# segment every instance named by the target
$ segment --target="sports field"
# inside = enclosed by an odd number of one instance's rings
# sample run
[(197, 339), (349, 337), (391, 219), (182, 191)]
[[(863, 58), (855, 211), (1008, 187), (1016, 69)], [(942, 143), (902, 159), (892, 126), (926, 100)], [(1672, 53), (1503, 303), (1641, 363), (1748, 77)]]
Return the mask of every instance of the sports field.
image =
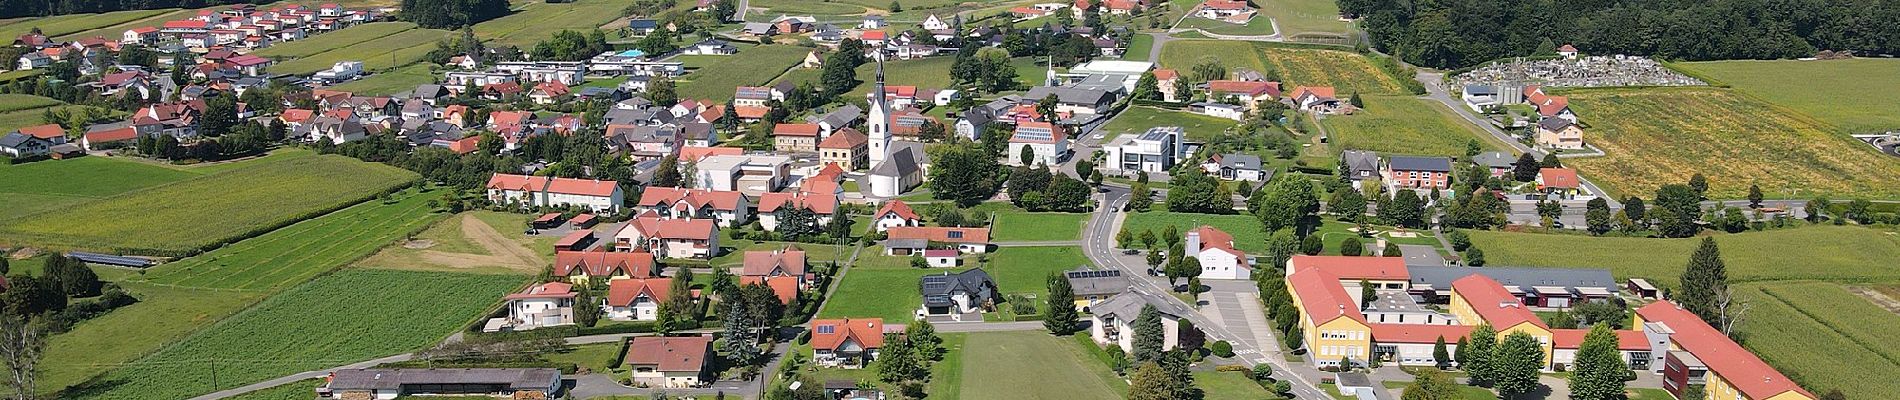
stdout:
[(1698, 173), (1710, 178), (1709, 198), (1742, 199), (1750, 184), (1758, 184), (1769, 198), (1809, 198), (1813, 196), (1891, 198), (1900, 197), (1900, 163), (1868, 146), (1811, 119), (1722, 88), (1647, 88), (1643, 89), (1580, 90), (1569, 93), (1572, 108), (1587, 125), (1585, 141), (1605, 151), (1608, 156), (1577, 159), (1565, 163), (1578, 167), (1599, 185), (1616, 195), (1650, 196), (1663, 184), (1682, 183)]
[(1281, 78), (1283, 91), (1290, 94), (1297, 86), (1333, 86), (1340, 97), (1356, 92), (1367, 95), (1389, 94), (1394, 95), (1405, 95), (1409, 93), (1399, 79), (1381, 70), (1363, 55), (1345, 51), (1288, 47), (1252, 42), (1191, 39), (1171, 41), (1162, 48), (1160, 67), (1175, 69), (1185, 74), (1205, 60), (1212, 60), (1226, 67), (1230, 75), (1243, 69), (1262, 72), (1273, 71)]
[[(1900, 280), (1900, 248), (1900, 238), (1886, 230), (1847, 226), (1814, 226), (1715, 236), (1725, 259), (1729, 278), (1733, 282), (1765, 280), (1797, 280), (1804, 279), (1861, 282), (1876, 282)], [(1466, 230), (1475, 246), (1483, 249), (1488, 265), (1581, 268), (1608, 268), (1618, 278), (1641, 277), (1666, 286), (1673, 286), (1700, 240), (1696, 238), (1673, 239), (1604, 237)], [(1629, 257), (1639, 253), (1644, 257)]]
[(708, 100), (718, 103), (722, 103), (734, 96), (734, 88), (741, 86), (756, 86), (768, 83), (785, 71), (800, 62), (811, 49), (802, 47), (785, 45), (766, 45), (742, 48), (740, 52), (698, 69), (683, 77), (677, 91), (680, 98), (689, 99)]
[(1108, 123), (1097, 131), (1105, 134), (1104, 142), (1112, 140), (1119, 135), (1126, 134), (1138, 135), (1153, 127), (1176, 126), (1183, 127), (1188, 140), (1205, 143), (1214, 140), (1237, 126), (1238, 122), (1233, 120), (1181, 111), (1142, 106), (1132, 106), (1127, 108)]
[(1849, 133), (1874, 133), (1900, 129), (1900, 91), (1868, 89), (1900, 87), (1900, 60), (1890, 59), (1860, 58), (1862, 59), (1802, 61), (1791, 60), (1761, 61), (1754, 60), (1678, 63), (1670, 65), (1719, 84), (1728, 85), (1747, 94), (1759, 97), (1777, 105), (1797, 110)]
[(1455, 116), (1443, 105), (1435, 101), (1408, 97), (1386, 96), (1361, 96), (1366, 107), (1350, 115), (1330, 115), (1321, 121), (1330, 137), (1331, 148), (1339, 150), (1368, 150), (1384, 153), (1462, 157), (1465, 153), (1469, 142), (1476, 141), (1484, 148), (1493, 150), (1507, 148), (1494, 138)]
[(263, 159), (237, 168), (179, 182), (100, 198), (74, 205), (62, 213), (30, 215), (0, 222), (0, 241), (63, 248), (80, 248), (119, 252), (178, 255), (198, 252), (219, 244), (259, 234), (331, 209), (342, 207), (416, 180), (416, 174), (392, 167), (332, 155), (308, 157)]
[(1745, 346), (1810, 391), (1824, 393), (1829, 390), (1839, 390), (1852, 399), (1875, 399), (1900, 398), (1900, 383), (1889, 379), (1865, 379), (1871, 376), (1900, 376), (1900, 348), (1892, 344), (1900, 341), (1900, 316), (1875, 304), (1835, 283), (1811, 282), (1783, 282), (1741, 285), (1736, 289), (1749, 306), (1741, 331)]

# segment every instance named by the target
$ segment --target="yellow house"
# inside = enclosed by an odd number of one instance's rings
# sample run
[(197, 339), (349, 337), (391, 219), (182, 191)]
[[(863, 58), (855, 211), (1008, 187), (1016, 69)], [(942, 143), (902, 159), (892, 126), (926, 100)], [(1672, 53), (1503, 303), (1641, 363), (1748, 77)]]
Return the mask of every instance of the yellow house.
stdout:
[(1655, 355), (1660, 361), (1651, 363), (1652, 369), (1663, 373), (1664, 388), (1680, 398), (1684, 389), (1691, 385), (1702, 384), (1707, 398), (1683, 400), (1812, 400), (1816, 397), (1719, 331), (1704, 322), (1696, 315), (1668, 301), (1659, 301), (1637, 309), (1631, 327), (1655, 337), (1664, 337), (1669, 351)]
[(657, 277), (654, 270), (654, 257), (648, 252), (603, 252), (559, 251), (552, 271), (554, 276), (565, 277), (569, 283), (580, 286), (588, 286), (594, 277), (603, 277), (610, 280)]
[(1357, 304), (1345, 291), (1339, 283), (1339, 278), (1316, 268), (1310, 268), (1290, 274), (1286, 280), (1295, 307), (1300, 313), (1299, 321), (1303, 342), (1316, 367), (1338, 366), (1342, 358), (1350, 359), (1357, 364), (1364, 364), (1372, 352), (1371, 330)]
[(1296, 255), (1289, 258), (1286, 271), (1295, 272), (1307, 269), (1320, 269), (1339, 280), (1341, 285), (1359, 286), (1362, 282), (1371, 284), (1375, 289), (1394, 290), (1405, 290), (1410, 288), (1410, 275), (1403, 258), (1393, 257), (1322, 256)]
[(1452, 293), (1448, 310), (1461, 321), (1474, 326), (1480, 322), (1487, 323), (1497, 331), (1500, 338), (1513, 333), (1525, 333), (1539, 340), (1543, 353), (1545, 368), (1550, 369), (1552, 357), (1552, 330), (1517, 298), (1496, 281), (1486, 276), (1475, 273), (1452, 282)]

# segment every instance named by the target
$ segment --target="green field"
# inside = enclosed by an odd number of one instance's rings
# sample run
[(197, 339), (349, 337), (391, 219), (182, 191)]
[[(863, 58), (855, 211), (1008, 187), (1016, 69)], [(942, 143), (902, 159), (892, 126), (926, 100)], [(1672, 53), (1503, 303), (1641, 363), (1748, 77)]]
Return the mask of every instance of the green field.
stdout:
[[(949, 88), (952, 84), (948, 71), (954, 61), (954, 57), (933, 57), (920, 59), (886, 61), (885, 68), (887, 85), (908, 85), (934, 89)], [(1018, 82), (1026, 86), (1035, 86), (1042, 78), (1045, 67), (1038, 65), (1034, 59), (1029, 57), (1013, 58), (1011, 64), (1016, 69)], [(855, 73), (860, 82), (847, 95), (856, 98), (869, 93), (874, 82), (875, 64), (867, 63), (856, 69)], [(821, 69), (805, 69), (793, 68), (774, 81), (809, 82), (815, 85), (819, 84)]]
[[(76, 390), (78, 397), (109, 399), (156, 398), (184, 398), (298, 372), (340, 365), (409, 351), (435, 343), (479, 317), (499, 297), (520, 286), (525, 280), (518, 276), (375, 270), (345, 270), (313, 280), (260, 302), (256, 306), (112, 372)], [(214, 373), (219, 384), (212, 386)]]
[[(1186, 231), (1202, 225), (1210, 225), (1233, 236), (1235, 248), (1244, 252), (1261, 252), (1265, 250), (1266, 237), (1257, 218), (1247, 214), (1227, 215), (1180, 213), (1161, 211), (1152, 211), (1144, 213), (1129, 213), (1123, 224), (1124, 228), (1137, 238), (1145, 230), (1152, 230), (1158, 239), (1162, 237), (1162, 232), (1166, 226), (1173, 225), (1184, 235)], [(1133, 246), (1140, 247), (1138, 240)], [(1157, 241), (1157, 246), (1162, 246), (1161, 241)]]
[(380, 164), (367, 163), (341, 156), (327, 156), (269, 159), (202, 177), (107, 197), (71, 207), (65, 213), (33, 215), (0, 222), (0, 240), (10, 243), (127, 252), (176, 254), (197, 252), (222, 243), (262, 233), (322, 211), (342, 207), (416, 180), (416, 174)]
[[(843, 16), (850, 15), (863, 15), (867, 9), (863, 6), (853, 5), (840, 2), (827, 2), (800, 0), (759, 0), (748, 3), (753, 7), (766, 8), (770, 10), (769, 14), (774, 15), (784, 14), (793, 15)], [(888, 3), (876, 7), (887, 7)]]
[(908, 268), (908, 258), (882, 256), (883, 247), (866, 247), (860, 257), (861, 263), (847, 272), (828, 300), (818, 318), (879, 317), (889, 320), (910, 320), (922, 301), (918, 288), (919, 278), (925, 275), (958, 272), (974, 267), (983, 267), (996, 282), (1001, 293), (1020, 293), (1029, 294), (1046, 293), (1045, 278), (1049, 274), (1072, 269), (1090, 263), (1077, 247), (1017, 247), (1001, 248), (988, 255), (988, 265), (982, 265), (972, 257), (966, 257), (964, 267), (920, 269)]
[(1286, 47), (1254, 42), (1207, 40), (1174, 40), (1163, 47), (1160, 63), (1161, 67), (1187, 71), (1204, 60), (1211, 59), (1227, 67), (1230, 74), (1243, 69), (1257, 71), (1275, 71), (1281, 79), (1283, 92), (1289, 94), (1298, 86), (1333, 86), (1339, 96), (1347, 96), (1355, 92), (1368, 95), (1384, 94), (1405, 95), (1410, 94), (1397, 78), (1382, 71), (1363, 55), (1345, 51)]
[(491, 45), (514, 45), (524, 50), (562, 30), (585, 30), (597, 28), (622, 16), (621, 11), (628, 3), (603, 0), (583, 0), (567, 3), (523, 2), (515, 5), (515, 13), (476, 24), (471, 28), (477, 36), (490, 41)]
[(1080, 234), (1087, 217), (1091, 214), (1080, 213), (1003, 211), (995, 213), (992, 240), (997, 242), (1020, 241), (1045, 241), (1076, 240), (1080, 238)]
[(75, 105), (63, 105), (50, 107), (25, 109), (7, 112), (0, 112), (0, 132), (12, 132), (20, 128), (45, 124), (44, 114), (48, 110), (68, 110), (85, 109), (90, 111), (108, 114), (123, 115), (123, 112), (109, 111), (91, 106)]
[(721, 104), (734, 96), (734, 88), (741, 86), (756, 86), (768, 83), (785, 71), (799, 63), (811, 49), (802, 47), (785, 45), (766, 45), (744, 48), (738, 53), (698, 69), (685, 76), (685, 82), (678, 84), (679, 97), (688, 99), (709, 100)]
[[(1814, 226), (1715, 236), (1724, 256), (1730, 281), (1789, 280), (1807, 279), (1849, 282), (1878, 282), (1900, 280), (1900, 241), (1891, 231), (1857, 227)], [(1489, 265), (1582, 268), (1608, 268), (1618, 278), (1642, 277), (1663, 286), (1673, 286), (1701, 238), (1672, 239), (1599, 237), (1466, 230), (1475, 246), (1483, 249)]]
[(64, 103), (58, 100), (50, 98), (32, 95), (22, 94), (0, 94), (0, 112), (7, 112), (34, 109), (58, 105)]
[[(95, 14), (72, 14), (40, 18), (12, 23), (0, 26), (0, 37), (13, 38), (26, 34), (36, 28), (49, 38), (106, 27), (168, 13), (172, 10), (160, 10), (138, 10), (118, 11)], [(110, 35), (109, 39), (117, 39), (119, 35)]]
[(314, 378), (290, 383), (233, 397), (232, 400), (307, 400), (311, 398), (316, 388), (323, 385), (323, 380)]
[(990, 255), (988, 265), (984, 267), (997, 283), (999, 291), (1003, 293), (1047, 294), (1046, 277), (1051, 274), (1074, 269), (1093, 264), (1081, 251), (1080, 247), (1068, 246), (1047, 246), (1045, 247), (1011, 247), (998, 249)]
[[(306, 220), (253, 239), (239, 242), (206, 254), (153, 268), (144, 278), (156, 283), (193, 287), (249, 290), (274, 289), (291, 286), (332, 270), (341, 263), (360, 259), (374, 253), (378, 249), (413, 232), (418, 232), (443, 216), (432, 213), (426, 202), (434, 196), (412, 195), (390, 205), (374, 201), (349, 208), (321, 218)], [(317, 236), (324, 240), (306, 240)]]
[(1131, 40), (1122, 59), (1133, 61), (1153, 61), (1148, 59), (1154, 45), (1154, 36), (1147, 34), (1137, 34)]
[(0, 202), (9, 206), (0, 208), (0, 221), (39, 214), (43, 211), (50, 211), (137, 189), (165, 184), (198, 176), (190, 172), (120, 159), (97, 157), (84, 157), (75, 159), (10, 165), (0, 164)]
[(1091, 356), (1079, 342), (1068, 337), (1053, 336), (1041, 331), (973, 333), (966, 338), (963, 352), (960, 398), (975, 399), (1019, 398), (1024, 399), (1099, 399), (1122, 398), (1127, 385), (1104, 364)]
[(1571, 108), (1589, 125), (1583, 140), (1607, 152), (1607, 156), (1567, 160), (1612, 194), (1649, 197), (1661, 185), (1683, 183), (1696, 173), (1710, 178), (1708, 198), (1741, 199), (1751, 184), (1758, 184), (1769, 198), (1808, 198), (1823, 195), (1839, 198), (1863, 197), (1886, 198), (1900, 197), (1900, 163), (1861, 142), (1802, 115), (1786, 111), (1729, 90), (1704, 88), (1579, 90), (1569, 94)]
[[(269, 68), (270, 72), (278, 74), (308, 74), (331, 68), (338, 61), (363, 61), (365, 71), (384, 71), (417, 63), (429, 52), (434, 50), (437, 42), (454, 34), (450, 31), (431, 29), (409, 29), (363, 42), (345, 45), (334, 49), (307, 56), (290, 56), (291, 60), (273, 64)], [(316, 36), (309, 41), (315, 41), (325, 36)]]
[(1737, 290), (1751, 308), (1741, 327), (1745, 346), (1810, 391), (1819, 393), (1839, 389), (1849, 398), (1862, 399), (1900, 398), (1900, 384), (1886, 379), (1865, 380), (1869, 376), (1900, 376), (1900, 351), (1892, 344), (1900, 338), (1900, 317), (1832, 283), (1816, 282), (1788, 282), (1741, 285)]
[(418, 63), (412, 65), (376, 73), (364, 78), (327, 87), (326, 89), (351, 92), (358, 95), (377, 96), (385, 96), (414, 89), (419, 85), (434, 83), (436, 75), (431, 70), (432, 64)]
[(1866, 90), (1877, 87), (1900, 87), (1900, 74), (1892, 73), (1900, 68), (1900, 60), (1863, 58), (1859, 59), (1816, 61), (1733, 61), (1678, 63), (1671, 65), (1701, 77), (1707, 78), (1778, 105), (1799, 111), (1850, 133), (1876, 133), (1900, 128), (1900, 93), (1888, 90)]
[[(167, 11), (149, 17), (125, 22), (114, 25), (104, 26), (89, 30), (72, 33), (54, 37), (55, 40), (64, 41), (70, 41), (94, 37), (104, 37), (111, 40), (118, 40), (123, 37), (123, 32), (132, 28), (145, 27), (158, 27), (167, 21), (184, 19), (196, 16), (198, 9), (164, 9), (159, 11)], [(219, 9), (214, 7), (209, 9)]]
[[(161, 286), (147, 283), (122, 281), (118, 283), (141, 301), (80, 323), (69, 332), (53, 336), (47, 342), (44, 358), (39, 367), (38, 385), (41, 391), (52, 392), (80, 383), (148, 354), (169, 343), (176, 343), (205, 326), (238, 312), (264, 297), (264, 293)], [(102, 273), (123, 270), (95, 267)]]
[(376, 22), (358, 25), (339, 30), (310, 37), (306, 39), (278, 44), (254, 52), (255, 55), (276, 59), (293, 59), (313, 56), (325, 52), (374, 40), (417, 28), (416, 24), (407, 22)]
[(1330, 138), (1331, 148), (1338, 150), (1369, 150), (1381, 153), (1460, 157), (1466, 153), (1468, 143), (1475, 140), (1488, 149), (1495, 150), (1508, 148), (1488, 134), (1453, 115), (1451, 110), (1436, 101), (1408, 97), (1386, 96), (1363, 96), (1364, 108), (1350, 115), (1333, 115), (1321, 120)]
[(1267, 17), (1256, 16), (1244, 24), (1238, 24), (1198, 17), (1190, 17), (1182, 20), (1176, 27), (1181, 28), (1197, 28), (1211, 33), (1225, 35), (1256, 36), (1271, 35), (1275, 33), (1271, 22)]
[(1339, 10), (1336, 2), (1323, 0), (1259, 0), (1258, 4), (1261, 14), (1255, 18), (1272, 17), (1283, 30), (1282, 34), (1289, 37), (1302, 34), (1314, 33), (1335, 35), (1348, 33), (1354, 30), (1352, 24), (1339, 19)]
[(1096, 132), (1108, 134), (1102, 140), (1109, 141), (1122, 134), (1131, 134), (1138, 135), (1153, 127), (1170, 126), (1179, 126), (1185, 129), (1187, 140), (1204, 143), (1213, 141), (1238, 125), (1238, 121), (1188, 112), (1141, 106), (1130, 106)]

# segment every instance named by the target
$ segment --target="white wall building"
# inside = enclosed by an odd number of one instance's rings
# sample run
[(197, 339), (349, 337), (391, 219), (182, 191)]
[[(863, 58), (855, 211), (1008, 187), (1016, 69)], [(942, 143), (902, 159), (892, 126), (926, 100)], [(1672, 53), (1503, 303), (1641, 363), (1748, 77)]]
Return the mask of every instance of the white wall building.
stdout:
[(577, 206), (598, 212), (614, 212), (619, 210), (623, 202), (624, 194), (616, 181), (610, 181), (503, 174), (494, 174), (487, 184), (488, 199), (497, 204), (518, 204), (522, 207), (556, 207)]
[(1153, 173), (1160, 173), (1168, 171), (1184, 156), (1185, 147), (1180, 143), (1184, 133), (1183, 127), (1174, 126), (1152, 127), (1147, 131), (1138, 135), (1127, 134), (1119, 136), (1103, 147), (1106, 157), (1105, 168), (1125, 174), (1131, 174), (1138, 171)]

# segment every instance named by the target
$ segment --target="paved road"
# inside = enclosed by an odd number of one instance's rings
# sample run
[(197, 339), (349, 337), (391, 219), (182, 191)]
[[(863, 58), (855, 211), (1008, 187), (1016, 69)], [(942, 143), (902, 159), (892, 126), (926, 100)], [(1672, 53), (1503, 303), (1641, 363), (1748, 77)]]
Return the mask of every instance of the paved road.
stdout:
[(1300, 369), (1290, 367), (1274, 346), (1271, 331), (1255, 328), (1254, 316), (1261, 316), (1256, 300), (1250, 303), (1246, 297), (1251, 288), (1224, 290), (1232, 282), (1209, 283), (1218, 290), (1205, 296), (1212, 307), (1203, 307), (1204, 312), (1195, 310), (1188, 304), (1174, 297), (1163, 279), (1147, 276), (1145, 263), (1137, 256), (1125, 256), (1113, 247), (1112, 238), (1122, 215), (1119, 211), (1126, 202), (1128, 192), (1126, 188), (1105, 186), (1100, 207), (1090, 219), (1086, 230), (1088, 239), (1082, 242), (1084, 253), (1100, 266), (1122, 270), (1124, 274), (1135, 277), (1131, 289), (1159, 298), (1169, 299), (1163, 310), (1184, 316), (1214, 339), (1227, 341), (1234, 345), (1237, 358), (1249, 366), (1267, 363), (1282, 371), (1296, 372), (1276, 376), (1291, 380), (1296, 398), (1309, 399), (1331, 399), (1314, 384), (1315, 380), (1297, 373)]

